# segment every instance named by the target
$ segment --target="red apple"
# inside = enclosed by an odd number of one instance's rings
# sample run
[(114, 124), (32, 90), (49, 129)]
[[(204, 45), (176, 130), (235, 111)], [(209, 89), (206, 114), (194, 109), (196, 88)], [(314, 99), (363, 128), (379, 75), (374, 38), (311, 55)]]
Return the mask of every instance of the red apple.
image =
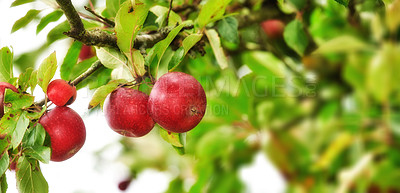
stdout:
[(51, 82), (48, 86), (47, 91), (47, 95), (50, 101), (52, 101), (55, 105), (60, 106), (64, 106), (72, 104), (75, 101), (77, 93), (75, 86), (74, 86), (70, 84), (66, 81), (61, 79), (56, 79)]
[(276, 39), (281, 38), (283, 37), (283, 33), (284, 31), (285, 25), (282, 21), (273, 19), (269, 20), (267, 20), (262, 22), (261, 25), (262, 28), (268, 37), (272, 39)]
[(18, 89), (13, 85), (9, 83), (5, 82), (0, 82), (0, 118), (2, 118), (4, 114), (4, 101), (5, 89), (10, 89), (15, 92), (18, 93)]
[(205, 92), (201, 84), (192, 76), (181, 72), (170, 72), (161, 76), (155, 84), (150, 94), (149, 101), (149, 112), (154, 121), (162, 127), (170, 132), (181, 133), (186, 132), (194, 128), (202, 119), (205, 113), (207, 102)]
[(133, 180), (129, 178), (129, 179), (124, 180), (120, 182), (119, 181), (118, 188), (122, 191), (126, 191), (131, 183), (132, 181)]
[(39, 122), (44, 128), (50, 136), (51, 148), (52, 149), (51, 158), (52, 161), (63, 161), (68, 159), (75, 155), (82, 147), (84, 145), (86, 137), (86, 131), (84, 123), (81, 117), (75, 111), (68, 107), (62, 107), (58, 106), (46, 113), (40, 118)]
[(116, 132), (124, 136), (131, 137), (140, 137), (145, 135), (151, 131), (155, 124), (153, 120), (148, 113), (147, 108), (148, 99), (148, 95), (140, 91), (129, 88), (121, 87), (112, 92), (105, 100), (104, 109), (104, 114), (109, 126)]
[(79, 60), (83, 61), (84, 60), (91, 58), (94, 56), (95, 56), (95, 54), (94, 50), (92, 46), (83, 45), (80, 52), (79, 56)]

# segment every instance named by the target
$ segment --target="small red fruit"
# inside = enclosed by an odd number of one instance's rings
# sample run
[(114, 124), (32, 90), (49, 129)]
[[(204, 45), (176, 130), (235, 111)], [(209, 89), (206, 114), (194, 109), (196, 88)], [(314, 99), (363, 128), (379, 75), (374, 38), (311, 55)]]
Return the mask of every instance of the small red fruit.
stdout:
[(282, 21), (273, 19), (269, 20), (267, 20), (262, 22), (261, 25), (262, 28), (268, 37), (272, 39), (276, 39), (281, 38), (283, 37), (283, 33), (284, 31), (285, 25)]
[(131, 137), (140, 137), (145, 135), (151, 131), (155, 124), (153, 120), (148, 113), (147, 108), (148, 99), (148, 95), (140, 91), (129, 88), (121, 87), (112, 92), (105, 100), (104, 109), (104, 114), (109, 126), (116, 132), (124, 136)]
[(47, 91), (47, 95), (50, 101), (52, 101), (55, 105), (60, 106), (64, 106), (72, 104), (75, 101), (77, 93), (75, 86), (71, 85), (66, 81), (61, 79), (56, 79), (51, 82), (48, 86)]
[(52, 151), (50, 160), (60, 162), (68, 159), (75, 155), (81, 148), (85, 142), (86, 136), (86, 131), (84, 123), (81, 117), (75, 111), (68, 107), (62, 107), (58, 106), (46, 113), (40, 118), (39, 122), (44, 128), (50, 136), (51, 147)]
[(120, 182), (119, 181), (118, 188), (122, 191), (126, 191), (131, 183), (132, 181), (132, 179), (128, 179), (124, 180)]
[(162, 127), (170, 132), (181, 133), (186, 132), (194, 128), (202, 119), (205, 113), (207, 101), (206, 100), (206, 96), (202, 86), (193, 76), (180, 72), (169, 72), (160, 77), (154, 86), (150, 94), (149, 101), (149, 112), (154, 121)]
[(93, 57), (94, 55), (95, 57), (95, 53), (92, 46), (83, 45), (79, 54), (79, 60), (82, 61)]
[(2, 118), (4, 114), (4, 101), (5, 89), (10, 89), (15, 92), (18, 93), (18, 91), (16, 87), (9, 83), (5, 82), (0, 82), (0, 118)]

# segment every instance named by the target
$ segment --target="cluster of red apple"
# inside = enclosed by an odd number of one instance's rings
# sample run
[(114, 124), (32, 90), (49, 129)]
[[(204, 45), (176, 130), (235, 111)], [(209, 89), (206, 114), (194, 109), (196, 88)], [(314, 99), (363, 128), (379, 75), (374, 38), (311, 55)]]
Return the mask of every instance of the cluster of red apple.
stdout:
[(275, 19), (269, 19), (271, 20), (266, 20), (261, 23), (261, 26), (266, 35), (271, 39), (279, 39), (283, 37), (283, 36), (285, 25), (282, 21)]
[[(181, 72), (170, 72), (160, 77), (154, 86), (149, 96), (142, 92), (131, 88), (123, 87), (118, 88), (108, 95), (104, 107), (104, 111), (106, 119), (110, 127), (119, 134), (129, 137), (140, 137), (145, 135), (150, 132), (156, 123), (170, 132), (179, 133), (187, 132), (195, 127), (201, 120), (205, 114), (206, 106), (206, 96), (203, 88), (199, 82), (192, 76)], [(44, 114), (39, 120), (39, 122), (50, 136), (51, 148), (52, 151), (51, 156), (51, 161), (63, 161), (68, 159), (75, 155), (82, 147), (85, 142), (86, 136), (86, 131), (84, 123), (80, 115), (67, 106), (74, 102), (77, 94), (75, 86), (62, 79), (57, 79), (50, 82), (47, 88), (47, 96), (50, 101), (57, 106)], [(8, 83), (0, 83), (0, 101), (3, 101), (4, 91), (7, 87), (15, 92), (19, 92), (14, 86)], [(1, 112), (3, 112), (3, 103), (0, 102)]]
[(195, 127), (201, 120), (205, 114), (206, 106), (206, 96), (202, 86), (193, 76), (180, 72), (169, 72), (160, 77), (153, 87), (149, 96), (142, 92), (134, 89), (123, 87), (117, 89), (110, 94), (105, 101), (104, 110), (106, 119), (110, 127), (116, 132), (122, 135), (130, 137), (140, 137), (145, 135), (151, 131), (156, 122), (163, 128), (170, 132), (181, 133), (189, 131)]

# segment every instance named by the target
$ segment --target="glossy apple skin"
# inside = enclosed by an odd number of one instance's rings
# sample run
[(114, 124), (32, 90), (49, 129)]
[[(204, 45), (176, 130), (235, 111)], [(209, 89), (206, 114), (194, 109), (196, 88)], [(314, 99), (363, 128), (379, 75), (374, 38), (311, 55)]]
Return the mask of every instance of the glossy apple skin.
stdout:
[(79, 54), (79, 60), (82, 61), (93, 57), (94, 55), (95, 57), (95, 53), (92, 46), (83, 45)]
[(5, 82), (0, 82), (0, 118), (2, 118), (4, 114), (4, 101), (5, 89), (10, 89), (15, 92), (18, 93), (18, 89), (13, 85), (9, 83)]
[(64, 80), (60, 79), (56, 79), (51, 82), (48, 86), (47, 91), (47, 95), (50, 101), (52, 101), (55, 105), (60, 106), (64, 106), (72, 104), (75, 100), (77, 95), (77, 92), (75, 86), (68, 84), (68, 82)]
[(134, 89), (121, 87), (112, 92), (106, 99), (104, 105), (104, 112), (107, 122), (111, 129), (120, 134), (124, 136), (131, 137), (139, 137), (143, 136), (147, 134), (151, 131), (155, 124), (153, 120), (148, 113), (147, 108), (148, 99), (148, 95), (140, 91)]
[(193, 76), (180, 72), (170, 72), (161, 76), (155, 84), (150, 94), (149, 101), (149, 112), (154, 121), (162, 127), (170, 132), (179, 133), (187, 132), (197, 126), (205, 114), (207, 101), (205, 92), (202, 86)]
[(83, 121), (81, 117), (75, 111), (68, 107), (64, 107), (58, 106), (46, 113), (40, 118), (39, 122), (44, 128), (46, 130), (50, 137), (52, 153), (51, 154), (51, 160), (58, 162), (66, 160), (73, 156), (81, 149), (85, 142), (86, 136), (86, 129)]
[(273, 20), (267, 20), (262, 22), (261, 25), (262, 28), (266, 34), (269, 38), (274, 39), (282, 38), (283, 36), (285, 25), (282, 21), (278, 20), (277, 20), (271, 19)]

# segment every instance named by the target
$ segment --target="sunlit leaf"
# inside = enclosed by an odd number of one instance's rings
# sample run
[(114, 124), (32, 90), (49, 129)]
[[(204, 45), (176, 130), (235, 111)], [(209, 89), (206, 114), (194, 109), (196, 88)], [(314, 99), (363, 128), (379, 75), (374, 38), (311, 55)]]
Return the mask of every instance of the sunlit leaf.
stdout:
[(36, 33), (37, 34), (45, 28), (49, 23), (54, 22), (59, 20), (63, 14), (64, 13), (60, 10), (56, 10), (43, 17), (37, 26)]
[(209, 40), (211, 46), (213, 50), (214, 54), (221, 69), (224, 69), (228, 67), (228, 61), (226, 56), (221, 45), (220, 39), (218, 33), (213, 29), (209, 29), (211, 30), (206, 30), (206, 35)]
[(117, 88), (121, 83), (125, 83), (127, 81), (123, 80), (114, 80), (112, 81), (111, 81), (107, 84), (98, 88), (93, 95), (93, 96), (89, 104), (89, 106), (88, 108), (90, 109), (95, 107), (104, 101), (108, 95), (109, 94)]
[(18, 147), (22, 140), (29, 124), (29, 120), (26, 115), (27, 113), (28, 112), (23, 112), (19, 118), (16, 124), (16, 126), (14, 131), (12, 135), (11, 142), (11, 144), (15, 150)]
[(47, 87), (50, 81), (53, 77), (54, 76), (57, 69), (57, 63), (56, 54), (54, 51), (52, 54), (43, 61), (38, 70), (38, 83), (39, 85), (46, 94), (47, 90)]
[(12, 63), (13, 57), (13, 52), (7, 47), (3, 47), (0, 51), (0, 82), (9, 82), (10, 80), (13, 76), (13, 67)]
[(303, 28), (303, 24), (298, 20), (293, 20), (285, 27), (284, 34), (284, 39), (287, 44), (300, 55), (302, 56), (304, 53), (308, 45), (308, 38)]
[(115, 69), (122, 66), (127, 65), (127, 59), (120, 51), (113, 48), (101, 47), (97, 48), (96, 49), (96, 53), (101, 63), (106, 67), (111, 69)]

